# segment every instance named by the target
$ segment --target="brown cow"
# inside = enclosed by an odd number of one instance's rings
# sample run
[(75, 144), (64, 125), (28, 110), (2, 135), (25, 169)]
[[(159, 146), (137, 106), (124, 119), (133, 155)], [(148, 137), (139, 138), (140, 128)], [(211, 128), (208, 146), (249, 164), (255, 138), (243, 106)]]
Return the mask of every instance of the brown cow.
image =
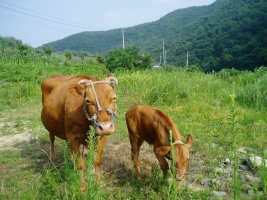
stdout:
[(95, 170), (97, 178), (99, 177), (101, 158), (103, 151), (103, 147), (105, 143), (107, 135), (115, 131), (114, 119), (116, 110), (116, 97), (114, 89), (117, 84), (117, 79), (114, 77), (110, 77), (103, 79), (92, 78), (87, 76), (54, 76), (43, 81), (41, 86), (42, 90), (42, 101), (43, 105), (41, 117), (43, 124), (50, 134), (51, 148), (51, 157), (53, 160), (55, 156), (54, 149), (54, 141), (56, 136), (67, 141), (70, 148), (78, 157), (78, 168), (81, 173), (81, 184), (82, 190), (85, 190), (85, 180), (83, 175), (85, 168), (85, 162), (83, 158), (83, 152), (80, 151), (80, 145), (87, 146), (87, 134), (89, 130), (89, 126), (93, 126), (96, 134), (100, 136), (98, 142), (98, 146), (95, 161)]
[(128, 109), (126, 116), (126, 120), (131, 146), (131, 154), (134, 165), (136, 175), (139, 176), (140, 174), (140, 163), (139, 156), (140, 148), (144, 141), (145, 141), (154, 146), (154, 152), (162, 170), (165, 174), (169, 170), (169, 166), (166, 160), (170, 154), (171, 147), (170, 146), (169, 132), (172, 131), (173, 136), (174, 152), (176, 163), (176, 178), (179, 182), (184, 179), (189, 160), (189, 151), (191, 147), (193, 140), (192, 134), (188, 136), (186, 144), (182, 142), (182, 137), (174, 122), (168, 116), (158, 109), (152, 107), (147, 105), (135, 105)]

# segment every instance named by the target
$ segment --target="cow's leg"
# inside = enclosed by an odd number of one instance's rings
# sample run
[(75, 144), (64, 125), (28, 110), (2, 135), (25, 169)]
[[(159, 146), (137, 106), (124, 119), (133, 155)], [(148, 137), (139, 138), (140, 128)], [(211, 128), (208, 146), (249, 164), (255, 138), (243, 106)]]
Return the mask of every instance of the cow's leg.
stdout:
[(158, 159), (161, 169), (165, 175), (168, 171), (169, 169), (169, 167), (168, 162), (166, 160), (164, 156), (160, 155), (158, 155), (155, 151), (154, 149), (154, 152), (156, 156), (157, 160)]
[(89, 153), (88, 149), (89, 151), (89, 141), (86, 140), (86, 138), (82, 144), (80, 144), (80, 150), (83, 156), (83, 157), (87, 157)]
[(54, 134), (50, 133), (49, 132), (50, 142), (51, 147), (50, 154), (51, 160), (53, 160), (54, 162), (55, 158), (55, 153), (54, 144), (55, 138)]
[(69, 152), (69, 158), (72, 163), (73, 163), (75, 159), (74, 158), (73, 152), (71, 147), (70, 142), (67, 142), (67, 145), (70, 151)]
[(143, 144), (143, 140), (140, 139), (136, 137), (130, 136), (131, 150), (131, 157), (134, 164), (135, 174), (138, 178), (140, 175), (140, 161), (139, 156), (141, 145)]
[(82, 154), (80, 151), (79, 146), (80, 148), (80, 142), (79, 138), (71, 138), (73, 139), (69, 139), (69, 145), (72, 151), (72, 152), (76, 154), (78, 158), (78, 163), (77, 167), (80, 172), (81, 184), (81, 190), (84, 191), (86, 190), (85, 172), (85, 168), (86, 168), (85, 162)]
[(98, 144), (97, 149), (95, 161), (95, 167), (96, 179), (99, 180), (100, 178), (100, 168), (102, 155), (103, 153), (104, 145), (106, 141), (106, 135), (102, 135), (104, 136), (100, 136), (99, 141), (98, 139)]

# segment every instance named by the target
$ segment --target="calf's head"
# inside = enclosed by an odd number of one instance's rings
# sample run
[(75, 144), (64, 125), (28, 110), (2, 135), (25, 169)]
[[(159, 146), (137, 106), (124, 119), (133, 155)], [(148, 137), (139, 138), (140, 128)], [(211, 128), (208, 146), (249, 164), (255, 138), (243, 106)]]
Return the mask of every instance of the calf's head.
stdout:
[(84, 80), (79, 81), (78, 85), (80, 86), (80, 94), (84, 96), (85, 105), (84, 107), (84, 111), (88, 119), (92, 124), (95, 128), (96, 134), (101, 135), (110, 134), (115, 131), (115, 126), (114, 119), (116, 111), (116, 99), (115, 88), (118, 82), (115, 77), (109, 77), (103, 80), (97, 80), (93, 81), (84, 79)]
[[(175, 160), (176, 174), (176, 178), (179, 182), (180, 181), (184, 180), (186, 171), (189, 163), (189, 153), (193, 142), (193, 138), (191, 134), (190, 134), (187, 139), (187, 143), (184, 143), (180, 141), (176, 141), (174, 144), (174, 154)], [(169, 153), (170, 153), (171, 149), (171, 147), (169, 146), (162, 146), (156, 148), (155, 151), (158, 155), (164, 156)]]

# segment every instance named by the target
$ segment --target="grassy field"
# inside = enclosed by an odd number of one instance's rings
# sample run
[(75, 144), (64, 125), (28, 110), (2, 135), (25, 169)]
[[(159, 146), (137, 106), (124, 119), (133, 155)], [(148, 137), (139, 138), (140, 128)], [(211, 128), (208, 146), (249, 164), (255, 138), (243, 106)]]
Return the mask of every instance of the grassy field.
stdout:
[[(91, 173), (92, 169), (93, 150), (87, 160), (88, 169), (88, 192), (80, 194), (79, 176), (75, 165), (68, 160), (66, 144), (61, 139), (56, 139), (56, 160), (53, 164), (49, 158), (49, 137), (40, 120), (41, 102), (40, 84), (43, 79), (55, 74), (72, 75), (84, 74), (94, 77), (105, 77), (109, 72), (101, 65), (92, 60), (81, 63), (56, 64), (33, 61), (35, 62), (20, 63), (5, 61), (0, 61), (0, 199), (243, 199), (253, 198), (241, 195), (245, 184), (240, 181), (236, 163), (242, 158), (235, 152), (241, 148), (252, 149), (255, 154), (266, 157), (267, 151), (267, 69), (262, 67), (254, 72), (241, 72), (233, 70), (225, 70), (216, 74), (206, 74), (195, 70), (168, 67), (164, 69), (154, 69), (139, 71), (118, 71), (113, 74), (119, 79), (119, 85), (117, 89), (118, 113), (116, 120), (116, 133), (110, 136), (104, 150), (101, 182), (97, 183)], [(168, 114), (176, 123), (185, 138), (191, 132), (194, 140), (189, 169), (187, 173), (188, 180), (177, 189), (163, 180), (161, 172), (149, 145), (144, 145), (141, 152), (142, 166), (142, 177), (139, 181), (132, 176), (133, 166), (130, 157), (130, 148), (124, 114), (129, 106), (137, 103), (148, 104), (159, 108)], [(222, 186), (203, 187), (200, 182), (206, 177), (211, 177), (216, 173), (214, 169), (220, 166), (224, 158), (230, 158), (234, 174), (230, 177), (230, 183)], [(252, 172), (261, 180), (261, 194), (257, 195), (257, 188), (253, 199), (263, 199), (267, 196), (267, 169), (263, 167)], [(226, 192), (226, 196), (220, 197), (214, 195), (213, 190), (218, 190)], [(194, 179), (194, 175), (199, 175)]]

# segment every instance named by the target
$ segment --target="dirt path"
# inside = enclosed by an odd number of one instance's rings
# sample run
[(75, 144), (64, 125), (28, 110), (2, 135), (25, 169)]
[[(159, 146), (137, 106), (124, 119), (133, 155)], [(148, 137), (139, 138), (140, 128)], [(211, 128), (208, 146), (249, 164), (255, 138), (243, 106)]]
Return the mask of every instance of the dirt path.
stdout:
[(24, 146), (26, 142), (27, 144), (31, 139), (31, 134), (28, 132), (24, 132), (13, 135), (5, 135), (0, 137), (0, 151), (3, 151), (16, 150), (22, 146), (22, 143)]
[[(122, 142), (117, 144), (111, 141), (108, 142), (105, 147), (102, 160), (101, 173), (105, 178), (114, 179), (114, 180), (119, 179), (129, 178), (129, 176), (133, 177), (133, 163), (131, 159), (130, 143), (127, 139)], [(201, 184), (198, 179), (199, 177), (193, 175), (197, 174), (199, 175), (204, 174), (205, 169), (204, 162), (200, 155), (193, 151), (192, 153), (191, 151), (190, 164), (188, 168), (187, 173), (186, 179), (182, 182), (181, 186), (185, 188), (189, 188), (195, 191), (200, 191), (205, 189)], [(146, 143), (144, 143), (141, 148), (140, 154), (141, 166), (141, 173), (145, 176), (151, 176), (152, 167), (155, 166), (159, 169), (160, 168), (157, 160), (153, 152), (153, 146), (151, 146)]]

